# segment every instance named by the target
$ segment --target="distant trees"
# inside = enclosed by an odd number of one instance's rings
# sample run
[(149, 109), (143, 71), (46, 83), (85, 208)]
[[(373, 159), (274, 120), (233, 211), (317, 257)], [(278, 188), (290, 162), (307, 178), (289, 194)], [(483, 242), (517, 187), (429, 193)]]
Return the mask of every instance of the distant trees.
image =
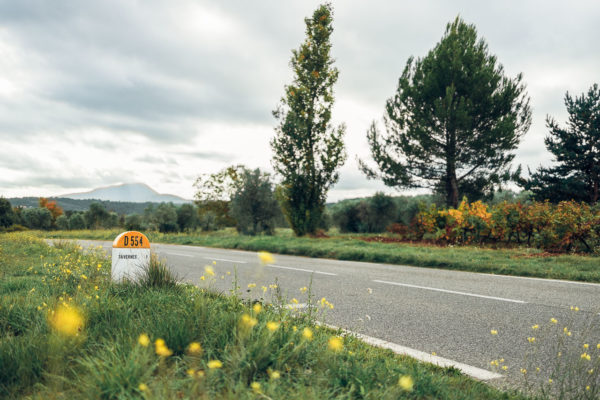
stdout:
[(398, 217), (398, 207), (395, 199), (383, 193), (379, 192), (372, 197), (355, 201), (349, 201), (340, 203), (335, 209), (333, 213), (333, 219), (335, 223), (339, 228), (341, 232), (370, 233), (384, 232), (388, 226), (397, 221)]
[(46, 230), (51, 228), (52, 224), (52, 215), (50, 211), (46, 208), (28, 208), (21, 211), (21, 217), (25, 226), (31, 229), (37, 229)]
[(279, 195), (283, 211), (295, 234), (299, 236), (315, 233), (322, 219), (328, 190), (338, 179), (338, 170), (343, 164), (346, 158), (344, 143), (345, 125), (333, 127), (330, 122), (334, 99), (333, 86), (337, 80), (339, 72), (333, 65), (334, 61), (331, 56), (332, 8), (329, 3), (318, 7), (310, 18), (305, 18), (306, 30), (306, 38), (298, 50), (293, 50), (290, 65), (294, 73), (293, 82), (285, 87), (285, 93), (278, 107), (273, 113), (279, 124), (276, 128), (276, 133), (271, 142), (273, 153), (273, 167), (282, 178)]
[(512, 79), (505, 76), (503, 68), (489, 51), (484, 39), (478, 39), (476, 29), (458, 17), (448, 26), (440, 42), (423, 58), (410, 58), (399, 80), (396, 94), (386, 102), (384, 119), (386, 133), (380, 132), (375, 122), (370, 126), (367, 137), (376, 169), (361, 161), (361, 169), (370, 178), (380, 177), (386, 185), (399, 188), (429, 188), (444, 194), (447, 205), (457, 207), (461, 196), (479, 197), (492, 192), (494, 187), (515, 177), (510, 171), (510, 163), (515, 156), (511, 153), (517, 146), (521, 137), (530, 127), (531, 113), (521, 74)]
[(177, 208), (176, 212), (177, 216), (177, 223), (179, 230), (187, 232), (195, 230), (199, 225), (200, 221), (198, 211), (193, 204), (183, 204)]
[(240, 181), (235, 192), (232, 197), (231, 204), (231, 215), (236, 221), (236, 229), (243, 234), (255, 235), (260, 233), (273, 234), (277, 217), (280, 213), (279, 205), (274, 195), (273, 186), (269, 174), (263, 173), (258, 169), (252, 170), (245, 170), (241, 176)]
[(539, 167), (528, 180), (523, 181), (522, 185), (527, 189), (532, 191), (538, 200), (548, 199), (553, 202), (573, 200), (594, 203), (600, 199), (600, 89), (596, 83), (586, 93), (574, 98), (567, 92), (564, 100), (569, 116), (568, 124), (564, 129), (549, 115), (546, 120), (547, 126), (550, 131), (545, 140), (545, 145), (555, 158), (556, 165), (551, 167)]
[(5, 228), (9, 227), (15, 223), (15, 215), (11, 203), (6, 199), (0, 196), (0, 228)]
[(212, 174), (204, 174), (198, 177), (194, 185), (197, 190), (195, 197), (195, 203), (198, 208), (199, 218), (199, 225), (205, 230), (209, 230), (216, 229), (227, 226), (234, 226), (235, 222), (231, 216), (230, 211), (230, 204), (231, 198), (237, 187), (241, 175), (246, 168), (242, 165), (232, 165)]

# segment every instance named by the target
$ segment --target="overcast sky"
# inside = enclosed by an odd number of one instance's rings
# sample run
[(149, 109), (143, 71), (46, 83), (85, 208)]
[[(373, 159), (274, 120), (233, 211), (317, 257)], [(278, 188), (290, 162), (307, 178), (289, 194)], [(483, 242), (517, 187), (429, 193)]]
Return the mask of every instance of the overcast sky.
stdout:
[[(269, 142), (275, 123), (271, 113), (293, 76), (288, 65), (292, 50), (304, 40), (304, 20), (320, 2), (303, 0), (237, 1), (133, 0), (69, 1), (0, 0), (0, 194), (6, 197), (56, 195), (120, 183), (143, 182), (161, 192), (193, 198), (193, 183), (198, 174), (215, 172), (228, 165), (239, 163), (271, 170)], [(423, 57), (442, 37), (446, 24), (460, 14), (466, 22), (474, 24), (510, 77), (522, 71), (533, 108), (533, 124), (516, 153), (515, 163), (533, 168), (552, 161), (543, 144), (547, 113), (564, 123), (566, 116), (563, 100), (566, 91), (578, 95), (600, 80), (600, 2), (596, 1), (372, 1), (334, 1), (333, 53), (339, 73), (333, 119), (347, 124), (348, 161), (341, 171), (341, 181), (330, 191), (329, 200), (368, 195), (385, 187), (377, 181), (367, 181), (357, 169), (356, 157), (368, 158), (365, 133), (372, 120), (380, 120), (386, 99), (393, 95), (399, 77), (409, 56)]]

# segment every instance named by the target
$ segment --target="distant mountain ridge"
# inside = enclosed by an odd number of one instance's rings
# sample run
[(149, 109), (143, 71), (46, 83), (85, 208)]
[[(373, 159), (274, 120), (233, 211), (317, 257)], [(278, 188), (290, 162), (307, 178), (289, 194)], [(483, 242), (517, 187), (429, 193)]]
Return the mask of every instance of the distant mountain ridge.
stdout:
[(188, 203), (192, 201), (175, 195), (167, 194), (161, 194), (157, 192), (148, 185), (141, 183), (129, 183), (104, 187), (91, 190), (91, 191), (79, 193), (73, 193), (56, 196), (58, 198), (81, 199), (91, 199), (107, 201), (120, 202), (145, 203), (150, 202), (154, 203), (171, 202), (178, 204)]

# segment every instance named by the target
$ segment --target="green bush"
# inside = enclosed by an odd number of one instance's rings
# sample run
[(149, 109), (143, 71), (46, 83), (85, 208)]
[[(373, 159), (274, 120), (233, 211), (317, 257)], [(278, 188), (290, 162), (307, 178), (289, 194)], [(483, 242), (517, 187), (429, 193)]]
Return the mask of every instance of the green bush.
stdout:
[(47, 230), (51, 228), (52, 224), (52, 216), (50, 212), (47, 208), (28, 208), (21, 211), (21, 216), (25, 225), (26, 226), (31, 229), (36, 229)]

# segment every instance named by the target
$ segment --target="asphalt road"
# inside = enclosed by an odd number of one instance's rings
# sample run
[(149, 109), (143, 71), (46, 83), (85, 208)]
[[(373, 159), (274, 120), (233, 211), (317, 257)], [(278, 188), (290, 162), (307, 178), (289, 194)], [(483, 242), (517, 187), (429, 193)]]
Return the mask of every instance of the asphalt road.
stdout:
[[(573, 333), (566, 339), (578, 352), (583, 343), (590, 343), (590, 352), (597, 354), (596, 344), (600, 342), (600, 316), (600, 285), (574, 282), (514, 277), (393, 265), (276, 255), (273, 264), (261, 267), (256, 252), (251, 252), (188, 246), (153, 244), (151, 249), (167, 260), (169, 266), (184, 280), (202, 287), (211, 287), (227, 293), (233, 288), (234, 269), (245, 296), (263, 298), (262, 286), (268, 287), (276, 281), (288, 300), (296, 298), (301, 305), (307, 302), (307, 295), (298, 289), (310, 285), (317, 301), (324, 297), (335, 306), (324, 317), (326, 323), (366, 335), (487, 370), (495, 370), (506, 377), (500, 381), (515, 383), (519, 378), (521, 368), (549, 365), (556, 356), (553, 345), (565, 326)], [(214, 266), (215, 280), (201, 280), (206, 265)], [(537, 346), (538, 359), (530, 366), (525, 360), (525, 355)], [(83, 245), (102, 245), (110, 254), (111, 242), (79, 241)], [(490, 360), (505, 359), (506, 370), (491, 367)], [(584, 332), (588, 324), (594, 324), (595, 330)], [(537, 337), (532, 345), (527, 337)], [(572, 311), (571, 306), (578, 306), (579, 312)], [(248, 289), (248, 284), (256, 284), (256, 288)], [(541, 327), (536, 330), (531, 327), (537, 324)], [(550, 323), (554, 317), (559, 323)], [(265, 297), (269, 300), (270, 288)], [(491, 330), (499, 331), (493, 336)]]

